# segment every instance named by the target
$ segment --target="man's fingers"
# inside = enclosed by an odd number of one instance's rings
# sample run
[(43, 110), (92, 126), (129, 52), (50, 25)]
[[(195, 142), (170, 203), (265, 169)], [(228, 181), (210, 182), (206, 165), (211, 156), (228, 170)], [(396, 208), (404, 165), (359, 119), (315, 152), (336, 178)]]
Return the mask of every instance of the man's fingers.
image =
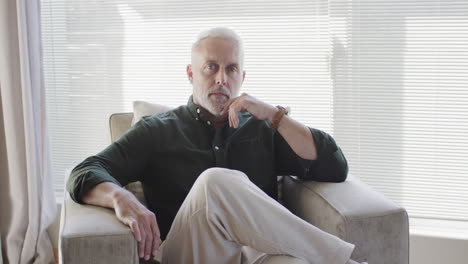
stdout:
[(152, 252), (155, 257), (159, 249), (161, 241), (160, 237), (160, 233), (156, 218), (156, 217), (153, 213), (152, 218), (152, 219), (150, 223), (151, 229), (153, 233), (153, 245)]
[(128, 224), (138, 243), (138, 253), (140, 258), (143, 258), (144, 256), (145, 239), (143, 233), (141, 233), (145, 231), (142, 229), (141, 229), (136, 220), (130, 220), (128, 223)]
[(142, 240), (141, 235), (141, 233), (137, 223), (135, 220), (130, 220), (128, 223), (129, 226), (131, 230), (134, 235), (136, 240), (139, 242)]
[[(144, 231), (142, 231), (142, 237), (141, 241), (138, 242), (138, 253), (140, 258), (143, 258), (144, 257), (144, 253), (146, 241), (146, 237), (144, 233)], [(144, 229), (142, 228), (141, 228), (142, 230)]]
[(145, 219), (142, 219), (142, 223), (144, 230), (145, 234), (145, 238), (144, 255), (145, 260), (147, 260), (149, 259), (152, 252), (153, 235), (149, 224), (148, 218), (146, 215)]
[(220, 113), (222, 115), (224, 115), (229, 109), (231, 105), (236, 99), (237, 98), (232, 98), (234, 99), (230, 99), (226, 105), (222, 110)]
[[(135, 197), (132, 196), (134, 200), (129, 199), (124, 203), (120, 204), (115, 208), (117, 217), (125, 224), (129, 226), (135, 238), (138, 242), (138, 254), (140, 258), (144, 258), (147, 260), (149, 259), (153, 251), (153, 243), (159, 244), (160, 240), (159, 235), (159, 230), (156, 226), (155, 231), (153, 231), (152, 225), (156, 225), (155, 215), (150, 211), (138, 202)], [(157, 236), (154, 235), (156, 232)]]
[(229, 122), (231, 127), (235, 127), (234, 124), (233, 114), (233, 110), (232, 107), (229, 111)]
[[(139, 223), (135, 220), (131, 220), (127, 221), (127, 223), (135, 237), (138, 242), (138, 254), (140, 258), (145, 258), (147, 261), (152, 253), (155, 257), (161, 241), (160, 238), (159, 228), (158, 228), (156, 223), (154, 213), (153, 215), (142, 217)], [(153, 224), (155, 227), (151, 227)]]
[(232, 107), (231, 107), (229, 111), (230, 111), (230, 121), (232, 125), (232, 127), (237, 128), (238, 126), (238, 110), (238, 106), (236, 105)]
[(233, 110), (235, 110), (233, 115), (234, 123), (235, 127), (237, 128), (239, 124), (239, 113), (242, 108), (242, 106), (237, 105), (235, 109)]
[[(237, 97), (230, 99), (229, 100), (226, 105), (220, 113), (222, 115), (226, 113), (228, 111), (229, 111), (233, 103), (240, 101), (238, 100), (242, 100), (241, 96), (240, 95), (239, 97)], [(244, 93), (242, 93), (242, 96), (248, 96), (248, 94)]]

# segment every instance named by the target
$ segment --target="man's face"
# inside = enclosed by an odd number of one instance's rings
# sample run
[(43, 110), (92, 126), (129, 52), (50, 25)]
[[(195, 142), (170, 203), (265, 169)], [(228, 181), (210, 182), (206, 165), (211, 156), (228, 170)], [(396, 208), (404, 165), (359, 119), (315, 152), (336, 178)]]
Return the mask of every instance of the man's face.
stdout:
[(192, 51), (192, 64), (187, 66), (187, 71), (188, 77), (193, 87), (193, 97), (194, 103), (201, 106), (213, 114), (218, 116), (230, 98), (237, 97), (246, 73), (242, 69), (242, 65), (240, 52), (237, 43), (233, 40), (221, 38), (207, 38), (202, 40), (198, 47)]

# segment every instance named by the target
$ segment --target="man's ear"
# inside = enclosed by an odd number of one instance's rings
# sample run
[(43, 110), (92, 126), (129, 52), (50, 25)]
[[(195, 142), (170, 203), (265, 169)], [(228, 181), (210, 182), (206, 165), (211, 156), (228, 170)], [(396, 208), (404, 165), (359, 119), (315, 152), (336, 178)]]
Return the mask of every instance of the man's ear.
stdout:
[(193, 83), (193, 75), (192, 68), (191, 64), (188, 64), (186, 68), (187, 75), (188, 79), (191, 84)]

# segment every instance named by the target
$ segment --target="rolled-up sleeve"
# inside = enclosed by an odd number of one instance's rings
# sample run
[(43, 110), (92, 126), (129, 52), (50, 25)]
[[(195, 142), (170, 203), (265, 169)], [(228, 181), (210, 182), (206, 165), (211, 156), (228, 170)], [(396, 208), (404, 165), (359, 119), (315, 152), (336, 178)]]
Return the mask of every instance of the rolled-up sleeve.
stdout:
[(88, 191), (98, 184), (104, 182), (112, 182), (120, 186), (123, 186), (131, 182), (140, 180), (141, 174), (145, 167), (154, 148), (154, 140), (157, 136), (153, 135), (148, 122), (143, 118), (119, 139), (97, 154), (87, 158), (76, 166), (72, 171), (67, 183), (67, 190), (73, 200), (79, 203), (83, 203), (82, 198)]
[(316, 147), (318, 156), (316, 160), (310, 160), (304, 159), (298, 156), (279, 133), (276, 133), (275, 138), (275, 149), (276, 169), (277, 175), (293, 175), (305, 180), (312, 180), (326, 182), (342, 182), (346, 180), (348, 169), (347, 161), (342, 151), (335, 141), (332, 136), (320, 130), (312, 128), (309, 128), (312, 134)]

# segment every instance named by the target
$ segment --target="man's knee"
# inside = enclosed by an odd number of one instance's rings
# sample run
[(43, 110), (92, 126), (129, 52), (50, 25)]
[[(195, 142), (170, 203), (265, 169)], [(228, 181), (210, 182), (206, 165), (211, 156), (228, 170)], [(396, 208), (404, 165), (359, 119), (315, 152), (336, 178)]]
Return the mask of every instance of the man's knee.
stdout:
[(242, 182), (243, 178), (247, 178), (248, 179), (246, 175), (242, 172), (236, 170), (214, 167), (215, 168), (210, 168), (201, 173), (196, 182), (198, 184), (202, 184), (208, 187), (232, 187), (236, 184)]

